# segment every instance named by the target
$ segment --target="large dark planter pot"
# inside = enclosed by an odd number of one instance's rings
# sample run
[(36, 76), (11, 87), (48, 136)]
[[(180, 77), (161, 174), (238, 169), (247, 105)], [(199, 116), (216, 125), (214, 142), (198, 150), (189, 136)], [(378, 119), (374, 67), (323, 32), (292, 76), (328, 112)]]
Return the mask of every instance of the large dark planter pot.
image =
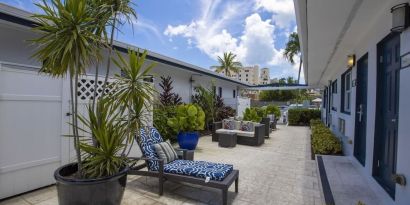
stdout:
[(127, 178), (128, 166), (115, 175), (97, 179), (76, 179), (71, 177), (77, 170), (77, 163), (72, 163), (63, 166), (57, 169), (54, 174), (58, 195), (59, 205), (96, 205), (100, 204), (111, 205), (120, 205), (126, 185)]
[(197, 132), (179, 132), (178, 136), (177, 137), (178, 143), (180, 147), (180, 148), (185, 149), (191, 150), (195, 150), (196, 146), (197, 146), (199, 137), (199, 133)]

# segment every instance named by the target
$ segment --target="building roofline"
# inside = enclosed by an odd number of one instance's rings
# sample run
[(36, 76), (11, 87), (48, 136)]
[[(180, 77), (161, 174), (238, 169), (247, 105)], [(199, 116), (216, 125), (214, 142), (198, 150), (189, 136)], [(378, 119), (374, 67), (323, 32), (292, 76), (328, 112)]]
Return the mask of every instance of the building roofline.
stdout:
[[(147, 59), (151, 60), (193, 72), (210, 76), (246, 87), (253, 87), (253, 85), (248, 84), (235, 79), (229, 78), (223, 75), (204, 68), (187, 63), (179, 60), (156, 53), (146, 49), (142, 49), (148, 51)], [(0, 3), (0, 20), (2, 20), (10, 22), (24, 26), (32, 28), (38, 25), (33, 21), (31, 17), (33, 14), (29, 12), (13, 7), (3, 3)], [(122, 52), (126, 53), (128, 49), (134, 49), (132, 50), (140, 49), (139, 47), (126, 43), (118, 41), (114, 41), (114, 48)]]

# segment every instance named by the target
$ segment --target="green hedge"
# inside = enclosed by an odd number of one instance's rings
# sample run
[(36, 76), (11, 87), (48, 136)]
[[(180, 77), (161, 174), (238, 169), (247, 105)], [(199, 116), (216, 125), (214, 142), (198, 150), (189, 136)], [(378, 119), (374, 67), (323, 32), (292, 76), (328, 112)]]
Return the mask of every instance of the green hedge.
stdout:
[(320, 119), (321, 117), (321, 111), (317, 109), (309, 109), (299, 108), (297, 109), (289, 109), (288, 112), (288, 121), (289, 125), (301, 125), (305, 126), (309, 125), (311, 119)]
[(342, 153), (342, 145), (339, 139), (319, 120), (311, 120), (311, 124), (310, 122), (312, 133), (312, 148), (313, 153), (317, 154), (330, 155), (341, 155)]

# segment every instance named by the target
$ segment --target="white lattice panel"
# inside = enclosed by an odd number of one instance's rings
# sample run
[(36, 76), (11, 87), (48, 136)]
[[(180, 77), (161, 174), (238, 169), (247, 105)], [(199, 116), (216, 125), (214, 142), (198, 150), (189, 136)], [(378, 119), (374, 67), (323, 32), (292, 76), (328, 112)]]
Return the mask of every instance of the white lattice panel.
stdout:
[[(94, 96), (94, 91), (95, 89), (96, 91), (96, 98), (100, 97), (101, 96), (103, 92), (103, 88), (104, 80), (103, 78), (99, 78), (96, 82), (94, 78), (83, 78), (81, 79), (80, 79), (77, 86), (78, 86), (78, 92), (77, 94), (79, 98), (79, 100), (84, 101), (88, 101), (93, 100)], [(110, 82), (109, 80), (107, 87), (106, 85), (105, 94), (106, 94), (110, 92)], [(95, 88), (95, 83), (98, 83), (96, 89)]]

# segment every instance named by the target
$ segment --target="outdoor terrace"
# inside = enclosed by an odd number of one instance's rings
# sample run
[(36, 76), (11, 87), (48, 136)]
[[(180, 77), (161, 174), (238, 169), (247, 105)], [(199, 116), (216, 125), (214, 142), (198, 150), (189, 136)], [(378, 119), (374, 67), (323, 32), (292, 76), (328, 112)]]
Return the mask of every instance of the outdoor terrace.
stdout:
[[(237, 145), (233, 148), (219, 148), (217, 142), (212, 142), (210, 136), (202, 137), (195, 152), (195, 159), (233, 164), (235, 168), (240, 170), (239, 183), (239, 194), (234, 194), (234, 185), (229, 189), (228, 204), (307, 204), (311, 205), (322, 204), (322, 199), (317, 174), (316, 162), (311, 159), (309, 128), (305, 127), (294, 127), (279, 125), (277, 130), (271, 133), (270, 138), (265, 140), (265, 144), (259, 147)], [(160, 197), (157, 195), (158, 185), (156, 178), (136, 176), (128, 176), (129, 181), (124, 195), (122, 204), (126, 205), (157, 204), (177, 205), (182, 204), (221, 204), (221, 194), (220, 190), (191, 185), (188, 186), (166, 181), (164, 188), (164, 195)], [(51, 186), (0, 202), (1, 205), (53, 205), (58, 204), (57, 194), (55, 186)]]

